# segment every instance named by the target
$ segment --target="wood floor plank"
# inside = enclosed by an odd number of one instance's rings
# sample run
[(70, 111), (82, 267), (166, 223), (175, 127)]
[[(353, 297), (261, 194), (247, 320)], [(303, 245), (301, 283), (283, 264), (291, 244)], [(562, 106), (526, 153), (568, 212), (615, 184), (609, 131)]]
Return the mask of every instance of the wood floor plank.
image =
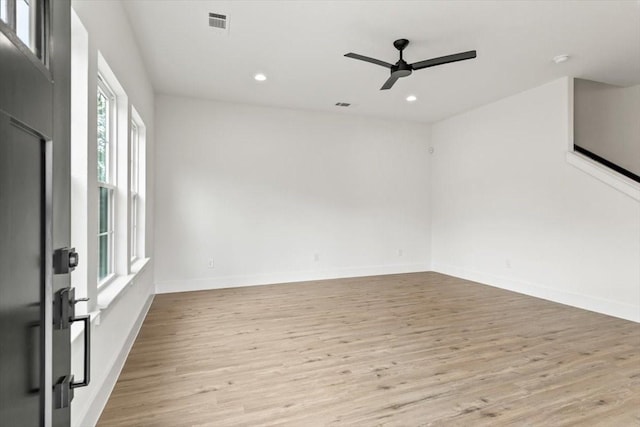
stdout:
[(432, 426), (640, 426), (640, 325), (436, 273), (429, 272), (157, 295), (98, 425), (102, 426)]

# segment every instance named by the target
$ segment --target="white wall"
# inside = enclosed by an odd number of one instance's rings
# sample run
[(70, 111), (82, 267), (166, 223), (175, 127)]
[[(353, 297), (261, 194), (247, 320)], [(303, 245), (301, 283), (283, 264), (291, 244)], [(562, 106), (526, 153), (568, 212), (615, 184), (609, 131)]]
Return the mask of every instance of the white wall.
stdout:
[[(96, 317), (92, 330), (92, 374), (90, 387), (76, 389), (72, 407), (72, 426), (87, 426), (94, 425), (116, 380), (127, 353), (154, 293), (153, 276), (153, 179), (154, 135), (154, 94), (126, 16), (120, 2), (110, 1), (75, 1), (71, 4), (82, 23), (74, 29), (87, 32), (81, 43), (74, 44), (74, 49), (87, 49), (84, 60), (76, 55), (76, 66), (84, 61), (86, 69), (75, 73), (88, 88), (84, 90), (87, 106), (84, 118), (74, 117), (73, 129), (77, 136), (84, 125), (86, 134), (87, 148), (80, 157), (88, 169), (84, 172), (79, 168), (73, 172), (85, 176), (86, 185), (80, 185), (73, 189), (75, 197), (86, 197), (85, 213), (73, 217), (78, 221), (85, 221), (82, 234), (89, 243), (80, 258), (85, 267), (72, 274), (72, 285), (80, 287), (85, 283), (96, 283), (97, 248), (93, 244), (97, 235), (97, 201), (95, 175), (96, 96), (98, 61), (98, 51), (112, 70), (126, 94), (129, 104), (135, 107), (147, 128), (146, 150), (147, 166), (147, 210), (145, 254), (151, 257), (151, 263), (135, 277), (134, 282), (114, 301)], [(81, 378), (82, 339), (73, 341), (72, 356), (74, 374)], [(97, 294), (90, 290), (91, 299), (89, 310), (96, 308)], [(75, 103), (81, 99), (81, 91), (72, 94)]]
[(598, 82), (580, 79), (575, 79), (574, 86), (574, 136), (576, 144), (640, 176), (640, 85), (629, 87), (620, 87)]
[[(158, 292), (167, 292), (326, 278), (428, 270), (430, 257), (428, 186), (428, 126), (419, 124), (386, 121), (346, 115), (287, 110), (158, 95), (156, 99), (157, 166), (156, 239), (156, 283)], [(214, 259), (214, 269), (208, 268), (209, 259)]]
[(556, 301), (633, 320), (640, 322), (640, 203), (566, 163), (565, 158), (570, 130), (568, 79), (561, 79), (434, 124), (432, 128), (432, 140), (435, 150), (432, 160), (432, 258), (434, 270)]

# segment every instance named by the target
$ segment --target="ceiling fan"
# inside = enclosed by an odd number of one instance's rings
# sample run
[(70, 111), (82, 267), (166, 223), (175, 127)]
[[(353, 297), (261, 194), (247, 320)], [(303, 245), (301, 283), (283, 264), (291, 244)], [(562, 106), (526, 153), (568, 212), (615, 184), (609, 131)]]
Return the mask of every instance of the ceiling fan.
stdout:
[(399, 39), (393, 42), (395, 48), (399, 50), (400, 59), (394, 64), (354, 53), (348, 53), (343, 56), (372, 63), (390, 69), (391, 74), (380, 90), (387, 90), (391, 88), (399, 78), (409, 76), (413, 71), (444, 64), (471, 59), (476, 58), (476, 51), (474, 50), (430, 59), (409, 64), (403, 60), (403, 50), (409, 45), (409, 40), (405, 39)]

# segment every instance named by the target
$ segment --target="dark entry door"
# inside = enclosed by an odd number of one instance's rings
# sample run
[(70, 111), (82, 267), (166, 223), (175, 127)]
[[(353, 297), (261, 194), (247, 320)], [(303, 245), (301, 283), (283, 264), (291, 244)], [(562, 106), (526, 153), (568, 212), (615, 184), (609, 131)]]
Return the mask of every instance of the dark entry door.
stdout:
[(69, 274), (53, 275), (53, 249), (69, 246), (70, 233), (69, 148), (70, 114), (70, 0), (1, 0), (0, 5), (0, 424), (8, 426), (68, 426), (70, 422), (69, 406), (56, 409), (54, 390), (55, 384), (70, 371), (69, 329), (54, 329), (54, 296), (58, 290), (69, 286)]

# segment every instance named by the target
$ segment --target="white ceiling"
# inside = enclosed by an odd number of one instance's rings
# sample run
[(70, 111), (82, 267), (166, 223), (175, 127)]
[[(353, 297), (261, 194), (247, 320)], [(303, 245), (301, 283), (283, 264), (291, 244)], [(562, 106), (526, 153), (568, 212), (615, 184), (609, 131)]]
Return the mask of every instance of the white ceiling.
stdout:
[[(614, 1), (251, 1), (129, 0), (124, 2), (155, 88), (158, 92), (254, 104), (337, 112), (427, 122), (438, 120), (567, 75), (626, 86), (640, 84), (640, 4), (638, 0)], [(475, 49), (478, 53), (477, 59), (416, 71), (411, 76), (399, 80), (390, 91), (378, 90), (389, 75), (383, 67), (343, 57), (349, 51), (395, 63), (398, 54), (391, 43), (397, 38), (408, 38), (411, 43), (405, 52), (405, 59), (409, 62)], [(208, 26), (208, 12), (227, 14), (231, 23), (229, 33)], [(556, 65), (551, 59), (564, 52), (572, 56), (568, 62)], [(258, 72), (266, 73), (268, 80), (263, 83), (254, 82), (253, 75)], [(404, 100), (408, 94), (416, 94), (418, 101), (410, 104)], [(338, 101), (355, 104), (347, 109), (333, 106)]]

